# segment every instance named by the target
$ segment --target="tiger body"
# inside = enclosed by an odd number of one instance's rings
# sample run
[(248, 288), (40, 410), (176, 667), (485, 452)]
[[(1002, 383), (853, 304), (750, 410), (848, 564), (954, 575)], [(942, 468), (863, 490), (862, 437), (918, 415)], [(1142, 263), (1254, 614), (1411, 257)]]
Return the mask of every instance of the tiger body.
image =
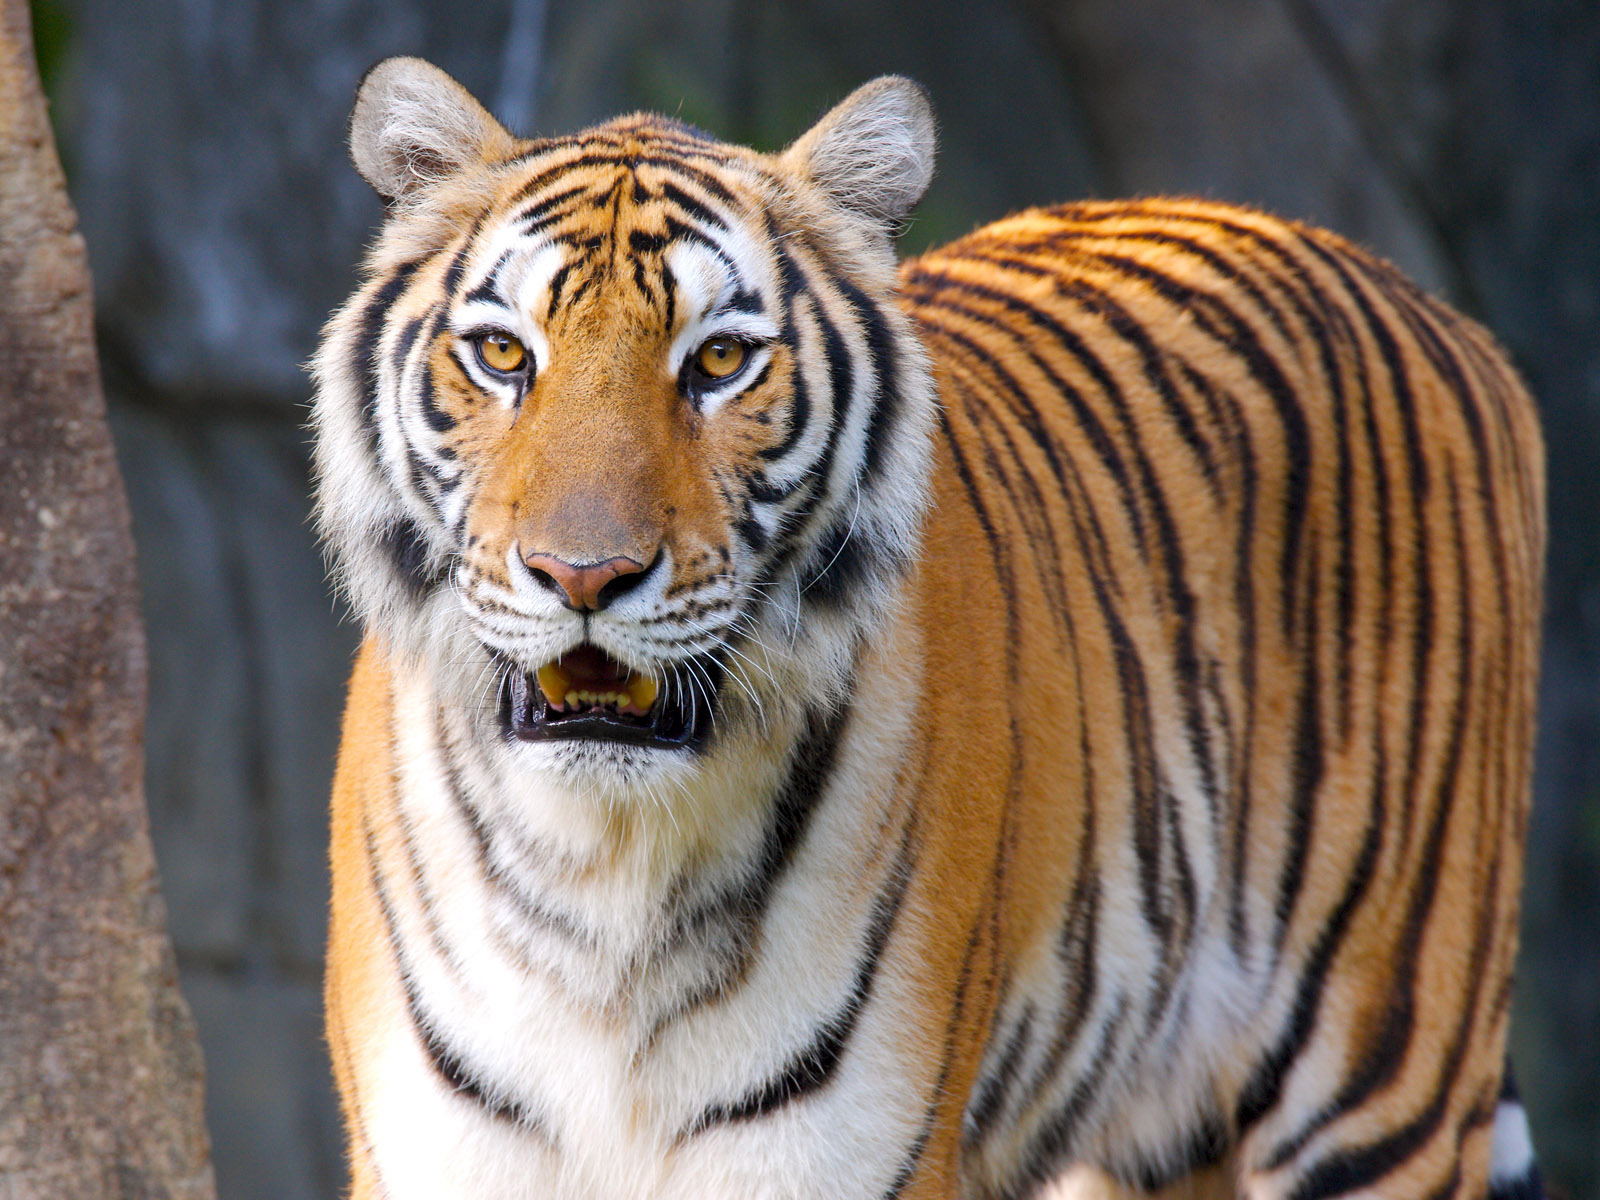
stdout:
[[(395, 203), (364, 286), (331, 323), (316, 365), (320, 523), (368, 636), (354, 672), (334, 793), (328, 1022), (358, 1197), (1022, 1197), (1099, 1171), (1102, 1185), (1267, 1197), (1537, 1195), (1520, 1108), (1500, 1097), (1530, 763), (1542, 536), (1542, 461), (1532, 403), (1487, 335), (1333, 235), (1217, 203), (1155, 200), (1028, 211), (895, 269), (887, 232), (924, 187), (931, 124), (909, 84), (870, 84), (781, 157), (741, 151), (659, 118), (627, 117), (571, 140), (517, 143), (444, 77), (416, 63), (365, 84), (352, 131), (358, 166)], [(605, 661), (611, 701), (560, 700), (539, 672), (583, 653)], [(724, 380), (696, 348), (733, 343), (741, 364)]]

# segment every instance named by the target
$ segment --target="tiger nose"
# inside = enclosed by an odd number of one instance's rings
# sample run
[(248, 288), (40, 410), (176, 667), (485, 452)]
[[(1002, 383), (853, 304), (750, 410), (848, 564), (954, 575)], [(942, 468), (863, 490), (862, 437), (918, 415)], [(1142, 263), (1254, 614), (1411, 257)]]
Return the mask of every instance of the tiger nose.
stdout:
[(536, 552), (524, 555), (524, 561), (539, 584), (557, 595), (567, 607), (576, 610), (601, 610), (641, 581), (646, 571), (645, 565), (629, 557), (619, 556), (594, 564), (572, 564), (548, 553)]

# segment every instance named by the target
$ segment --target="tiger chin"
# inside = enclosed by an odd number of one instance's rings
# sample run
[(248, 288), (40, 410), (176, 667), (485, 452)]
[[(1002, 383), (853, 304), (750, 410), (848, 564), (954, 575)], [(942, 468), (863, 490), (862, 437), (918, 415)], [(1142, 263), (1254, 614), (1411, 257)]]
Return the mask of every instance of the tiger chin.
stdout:
[(327, 1021), (356, 1198), (1004, 1197), (1173, 1193), (1268, 1198), (1538, 1196), (1538, 1172), (1504, 1059), (1529, 782), (1543, 541), (1542, 454), (1533, 404), (1489, 335), (1337, 235), (1215, 202), (1163, 198), (1029, 210), (900, 265), (891, 241), (931, 179), (936, 129), (925, 93), (900, 77), (867, 83), (780, 154), (755, 153), (661, 116), (629, 115), (570, 137), (516, 138), (449, 77), (418, 59), (388, 59), (362, 81), (349, 129), (354, 164), (388, 204), (359, 289), (330, 320), (314, 364), (318, 529), (366, 637), (354, 669), (334, 789)]

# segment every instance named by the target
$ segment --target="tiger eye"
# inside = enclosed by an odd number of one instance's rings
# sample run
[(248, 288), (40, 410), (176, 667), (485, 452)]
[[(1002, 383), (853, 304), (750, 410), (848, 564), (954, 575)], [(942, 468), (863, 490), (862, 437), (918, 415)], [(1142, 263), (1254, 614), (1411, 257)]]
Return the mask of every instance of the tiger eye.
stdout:
[(747, 356), (747, 349), (744, 344), (731, 338), (715, 338), (704, 343), (698, 352), (696, 362), (701, 372), (714, 379), (728, 378), (743, 366)]
[(502, 332), (493, 332), (479, 337), (476, 341), (478, 355), (483, 364), (496, 372), (509, 373), (519, 370), (526, 361), (526, 352), (521, 342), (512, 335)]

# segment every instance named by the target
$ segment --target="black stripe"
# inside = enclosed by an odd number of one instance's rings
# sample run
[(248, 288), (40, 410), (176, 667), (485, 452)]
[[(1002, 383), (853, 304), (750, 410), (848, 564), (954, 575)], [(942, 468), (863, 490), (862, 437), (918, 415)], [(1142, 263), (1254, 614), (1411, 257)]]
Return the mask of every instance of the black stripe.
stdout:
[(665, 310), (664, 323), (666, 331), (670, 337), (674, 329), (676, 313), (676, 298), (677, 284), (675, 276), (667, 263), (663, 261), (661, 265), (661, 276), (665, 300)]
[(792, 750), (784, 780), (776, 795), (754, 871), (704, 905), (678, 915), (668, 939), (669, 944), (679, 944), (722, 920), (727, 913), (736, 913), (752, 933), (759, 928), (773, 896), (808, 829), (811, 818), (832, 779), (839, 746), (852, 712), (848, 701), (835, 708), (815, 710), (808, 715), (805, 730)]
[[(670, 180), (663, 180), (661, 187), (662, 195), (685, 213), (704, 224), (726, 233), (730, 229), (727, 221), (708, 206), (686, 192)], [(735, 204), (733, 197), (724, 190), (719, 197), (731, 205)]]
[(439, 406), (432, 363), (425, 360), (419, 375), (418, 405), (429, 428), (438, 434), (446, 434), (456, 427), (457, 419)]
[(881, 959), (897, 919), (914, 868), (910, 829), (908, 825), (886, 885), (877, 895), (863, 950), (858, 960), (850, 992), (837, 1011), (819, 1026), (811, 1042), (793, 1055), (779, 1072), (735, 1101), (708, 1106), (678, 1137), (680, 1142), (718, 1125), (757, 1119), (825, 1087), (831, 1082), (863, 1012), (871, 997)]
[(363, 388), (361, 396), (361, 423), (370, 447), (375, 450), (378, 441), (377, 410), (380, 385), (380, 367), (379, 348), (390, 308), (409, 285), (417, 270), (431, 256), (424, 256), (400, 264), (365, 304), (358, 321), (358, 333), (355, 349), (363, 368)]
[(1011, 1178), (1000, 1194), (1008, 1198), (1030, 1196), (1059, 1173), (1074, 1145), (1080, 1122), (1094, 1100), (1099, 1096), (1110, 1067), (1127, 1008), (1127, 997), (1119, 995), (1109, 1018), (1104, 1025), (1101, 1040), (1091, 1060), (1068, 1094), (1063, 1104), (1044, 1119), (1030, 1138), (1012, 1171)]
[(380, 869), (376, 834), (364, 812), (362, 825), (372, 887), (384, 920), (391, 953), (407, 1004), (409, 1019), (431, 1067), (456, 1094), (478, 1105), (492, 1117), (513, 1123), (553, 1146), (554, 1140), (546, 1122), (536, 1109), (522, 1102), (504, 1097), (484, 1083), (480, 1074), (471, 1067), (460, 1053), (445, 1041), (424, 1009), (413, 974), (407, 963), (396, 914)]
[(1315, 537), (1308, 540), (1310, 567), (1303, 592), (1305, 615), (1300, 624), (1303, 640), (1300, 658), (1299, 687), (1290, 735), (1291, 753), (1286, 838), (1274, 907), (1275, 925), (1272, 942), (1275, 954), (1281, 953), (1296, 903), (1299, 899), (1315, 824), (1319, 788), (1323, 779), (1322, 694), (1327, 690), (1317, 670), (1321, 620), (1319, 609), (1319, 544)]
[(578, 185), (554, 192), (516, 214), (513, 220), (521, 226), (520, 231), (525, 236), (535, 233), (563, 219), (577, 209), (577, 205), (554, 211), (566, 201), (587, 191), (591, 185), (586, 181)]
[(668, 237), (674, 240), (698, 245), (718, 257), (730, 272), (734, 271), (734, 266), (717, 241), (697, 227), (669, 214), (664, 217)]
[(410, 485), (418, 497), (435, 505), (459, 484), (461, 476), (448, 477), (444, 470), (419, 452), (415, 446), (408, 442), (404, 446)]
[[(813, 311), (822, 334), (824, 356), (828, 369), (829, 399), (826, 434), (821, 451), (809, 465), (807, 473), (817, 478), (825, 490), (832, 481), (833, 466), (855, 384), (855, 364), (842, 334), (822, 304), (814, 302)], [(799, 419), (788, 432), (781, 446), (790, 447), (805, 433)], [(780, 456), (770, 448), (764, 448), (759, 454), (770, 461)], [(802, 368), (796, 355), (795, 374), (800, 375)], [(780, 549), (786, 549), (792, 538), (785, 539)], [(813, 411), (808, 401), (807, 414)]]
[[(795, 349), (790, 377), (791, 398), (789, 424), (782, 439), (776, 444), (758, 451), (759, 457), (773, 462), (788, 453), (798, 441), (810, 419), (811, 407), (810, 395), (796, 342), (798, 337), (793, 304), (789, 297), (791, 290), (787, 285), (785, 289), (786, 298), (783, 329), (781, 340)], [(780, 274), (786, 282), (799, 279), (799, 269), (787, 250), (780, 247), (777, 252)], [(813, 299), (811, 306), (815, 312), (818, 308)]]
[[(1406, 1057), (1414, 1026), (1416, 974), (1420, 944), (1433, 910), (1466, 735), (1467, 706), (1463, 698), (1471, 668), (1471, 622), (1461, 620), (1454, 654), (1459, 672), (1450, 706), (1449, 731), (1424, 849), (1393, 960), (1398, 968), (1378, 1041), (1354, 1073), (1345, 1080), (1335, 1098), (1266, 1159), (1270, 1170), (1285, 1164), (1321, 1129), (1363, 1102), (1396, 1076)], [(1307, 1172), (1295, 1193), (1296, 1200), (1310, 1200), (1348, 1190), (1377, 1179), (1397, 1166), (1433, 1136), (1443, 1118), (1470, 1041), (1469, 1030), (1482, 986), (1492, 927), (1493, 904), (1486, 900), (1478, 915), (1477, 931), (1464, 975), (1468, 987), (1432, 1100), (1412, 1121), (1378, 1141), (1354, 1150), (1342, 1148)], [(1453, 477), (1447, 477), (1452, 499), (1459, 607), (1463, 614), (1472, 610), (1465, 542)], [(1492, 858), (1484, 892), (1488, 898), (1496, 895), (1500, 860)]]
[(719, 308), (719, 312), (736, 312), (748, 314), (754, 314), (763, 312), (765, 307), (759, 294), (740, 283), (732, 298)]
[(391, 357), (392, 369), (397, 377), (402, 372), (422, 326), (425, 322), (426, 317), (417, 317), (408, 321), (397, 338), (394, 350)]
[(656, 254), (663, 250), (667, 244), (667, 240), (663, 235), (647, 233), (642, 230), (635, 228), (630, 231), (628, 240), (630, 248), (636, 254)]
[(1123, 457), (1098, 415), (1085, 401), (1081, 393), (1060, 377), (1026, 340), (1023, 331), (997, 319), (992, 313), (957, 302), (954, 292), (965, 292), (998, 302), (1038, 322), (1072, 350), (1082, 346), (1081, 339), (1038, 310), (1004, 293), (927, 270), (919, 264), (908, 277), (914, 299), (918, 323), (967, 344), (1005, 384), (1016, 402), (1016, 412), (1049, 460), (1056, 479), (1066, 477), (1053, 437), (1044, 424), (1031, 390), (1023, 388), (1005, 366), (974, 340), (935, 321), (929, 309), (941, 309), (1011, 337), (1030, 364), (1048, 379), (1052, 395), (1065, 400), (1088, 444), (1117, 487), (1136, 539), (1141, 546), (1145, 541), (1145, 519)]
[[(507, 204), (516, 204), (533, 196), (559, 176), (575, 169), (588, 166), (625, 166), (631, 160), (614, 152), (589, 152), (580, 154), (545, 167), (540, 172), (524, 182), (509, 200)], [(587, 181), (583, 188), (591, 186)]]
[(1403, 853), (1408, 849), (1413, 830), (1428, 698), (1425, 682), (1433, 646), (1433, 586), (1425, 505), (1430, 482), (1414, 398), (1399, 344), (1343, 261), (1318, 243), (1307, 238), (1304, 243), (1338, 275), (1376, 343), (1385, 364), (1394, 407), (1401, 419), (1411, 500), (1412, 536), (1402, 540), (1415, 557), (1411, 572), (1416, 588), (1414, 604), (1410, 670), (1416, 684), (1412, 693), (1404, 779), (1400, 792), (1403, 803), (1400, 824), (1399, 850)]
[(442, 573), (428, 570), (429, 548), (426, 536), (415, 520), (409, 517), (402, 517), (388, 523), (379, 537), (379, 545), (410, 589), (414, 599), (421, 600), (442, 578)]
[(766, 549), (770, 540), (768, 535), (754, 515), (749, 502), (744, 507), (741, 514), (734, 522), (734, 531), (754, 555), (761, 555)]
[(462, 297), (463, 302), (479, 302), (504, 305), (504, 301), (497, 291), (499, 276), (506, 264), (517, 251), (514, 247), (503, 252), (495, 263), (485, 275), (482, 281)]
[(1023, 1054), (1033, 1039), (1036, 1015), (1033, 1003), (1028, 1001), (1012, 1025), (993, 1067), (978, 1078), (966, 1106), (963, 1119), (962, 1144), (971, 1149), (981, 1144), (1002, 1112), (1018, 1077)]
[(1382, 747), (1383, 730), (1375, 731), (1375, 765), (1371, 775), (1374, 781), (1369, 817), (1362, 846), (1350, 871), (1343, 895), (1321, 928), (1300, 974), (1300, 983), (1285, 1027), (1274, 1047), (1260, 1060), (1240, 1092), (1235, 1109), (1235, 1127), (1242, 1136), (1277, 1104), (1291, 1067), (1315, 1031), (1328, 970), (1349, 929), (1350, 921), (1371, 884), (1383, 835), (1386, 814), (1384, 801), (1386, 760)]
[(456, 300), (467, 259), (485, 218), (480, 213), (472, 222), (459, 249), (452, 258), (443, 278), (441, 290), (447, 304)]
[(551, 277), (548, 287), (549, 293), (549, 300), (545, 321), (550, 322), (554, 317), (560, 302), (561, 293), (571, 272), (576, 265), (576, 261), (568, 261), (556, 270)]
[(865, 485), (871, 485), (879, 475), (885, 447), (898, 426), (903, 400), (900, 389), (897, 362), (898, 349), (881, 309), (844, 275), (839, 273), (834, 281), (864, 326), (867, 351), (875, 383), (874, 391), (867, 401), (871, 415), (867, 426), (862, 475)]
[(630, 255), (630, 261), (632, 265), (632, 280), (644, 301), (653, 307), (656, 302), (654, 290), (649, 278), (650, 273), (644, 262), (640, 259)]
[(800, 579), (800, 594), (805, 600), (837, 609), (846, 608), (857, 599), (862, 588), (890, 572), (903, 571), (910, 564), (904, 555), (882, 545), (869, 546), (859, 537), (850, 517), (842, 517), (829, 527), (817, 544), (808, 567)]
[[(641, 165), (653, 166), (681, 173), (731, 209), (738, 210), (741, 206), (735, 195), (713, 175), (687, 162), (651, 155), (642, 155), (633, 161)], [(677, 186), (669, 179), (662, 182), (662, 193), (687, 211), (705, 214), (703, 219), (726, 230), (727, 226), (718, 215)], [(713, 155), (701, 156), (721, 163), (721, 159)]]

